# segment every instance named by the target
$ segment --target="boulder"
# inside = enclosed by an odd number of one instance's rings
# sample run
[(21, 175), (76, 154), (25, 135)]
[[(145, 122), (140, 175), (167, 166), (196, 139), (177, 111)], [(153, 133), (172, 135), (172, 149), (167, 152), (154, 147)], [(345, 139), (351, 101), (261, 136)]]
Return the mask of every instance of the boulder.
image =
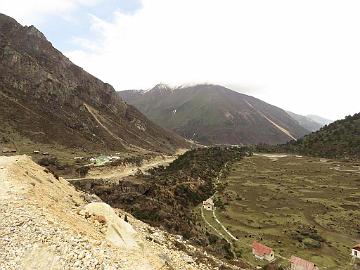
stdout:
[(105, 203), (101, 202), (94, 202), (85, 206), (84, 210), (88, 214), (100, 217), (101, 215), (102, 220), (106, 223), (107, 227), (106, 234), (106, 239), (116, 246), (129, 249), (134, 249), (139, 247), (136, 240), (136, 232), (132, 226), (132, 225), (126, 222), (119, 217), (112, 208), (112, 207)]

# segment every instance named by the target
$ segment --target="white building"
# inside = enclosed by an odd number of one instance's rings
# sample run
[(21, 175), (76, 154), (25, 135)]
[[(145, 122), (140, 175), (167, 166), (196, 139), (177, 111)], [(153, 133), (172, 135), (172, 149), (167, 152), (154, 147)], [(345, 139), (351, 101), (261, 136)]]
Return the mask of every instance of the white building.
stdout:
[(351, 255), (356, 258), (359, 258), (360, 260), (360, 244), (356, 244), (358, 245), (355, 245), (352, 249)]
[(212, 198), (210, 198), (205, 201), (203, 201), (203, 206), (205, 210), (207, 210), (212, 211), (214, 208), (214, 203)]

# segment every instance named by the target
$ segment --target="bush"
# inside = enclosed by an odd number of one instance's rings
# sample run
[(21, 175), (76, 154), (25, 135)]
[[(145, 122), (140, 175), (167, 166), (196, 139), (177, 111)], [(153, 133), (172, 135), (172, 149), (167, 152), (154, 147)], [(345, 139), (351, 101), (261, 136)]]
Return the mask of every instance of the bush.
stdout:
[(53, 165), (55, 166), (58, 162), (57, 158), (55, 157), (43, 157), (45, 158), (41, 158), (37, 163), (41, 166), (46, 166), (44, 167), (48, 166)]
[(304, 246), (307, 248), (321, 248), (321, 243), (318, 241), (311, 238), (305, 238), (303, 241)]
[(78, 168), (77, 167), (76, 171), (80, 176), (81, 177), (85, 177), (90, 169), (90, 167), (88, 166), (83, 166)]

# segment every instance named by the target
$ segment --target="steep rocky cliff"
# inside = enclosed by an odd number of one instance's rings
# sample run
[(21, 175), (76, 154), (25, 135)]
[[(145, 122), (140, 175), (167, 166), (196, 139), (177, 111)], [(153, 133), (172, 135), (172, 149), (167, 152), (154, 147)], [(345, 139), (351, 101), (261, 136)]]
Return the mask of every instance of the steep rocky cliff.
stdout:
[(186, 146), (186, 142), (180, 137), (154, 124), (132, 106), (125, 103), (116, 93), (112, 86), (99, 80), (74, 64), (60, 52), (54, 48), (41, 32), (33, 26), (22, 26), (13, 19), (0, 13), (0, 139), (5, 142), (27, 140), (44, 144), (57, 145), (68, 148), (78, 148), (86, 151), (99, 150), (124, 150), (130, 148), (139, 148), (162, 152), (173, 152), (176, 148)]

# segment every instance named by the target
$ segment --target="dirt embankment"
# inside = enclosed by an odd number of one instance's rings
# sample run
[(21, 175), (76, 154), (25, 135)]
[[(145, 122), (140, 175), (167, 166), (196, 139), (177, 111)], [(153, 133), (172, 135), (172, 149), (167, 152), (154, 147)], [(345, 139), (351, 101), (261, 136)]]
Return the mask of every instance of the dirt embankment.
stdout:
[[(0, 247), (0, 269), (130, 269), (214, 269), (214, 265), (207, 265), (196, 260), (206, 257), (201, 250), (189, 245), (178, 236), (175, 236), (149, 226), (135, 219), (130, 215), (118, 209), (113, 209), (100, 201), (96, 196), (88, 195), (78, 191), (65, 180), (61, 178), (56, 178), (46, 169), (36, 164), (28, 156), (14, 156), (12, 157), (0, 157)], [(215, 263), (217, 259), (207, 258)]]

